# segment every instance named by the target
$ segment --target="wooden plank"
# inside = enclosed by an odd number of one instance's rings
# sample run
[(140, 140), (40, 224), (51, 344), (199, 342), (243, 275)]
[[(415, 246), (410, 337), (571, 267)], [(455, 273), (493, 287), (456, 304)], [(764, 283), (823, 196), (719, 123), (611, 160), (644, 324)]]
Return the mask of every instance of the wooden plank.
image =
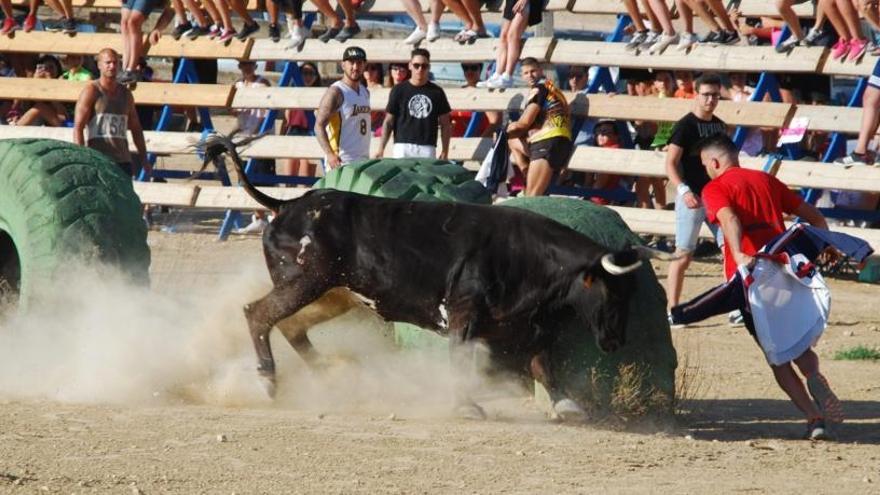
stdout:
[[(628, 14), (621, 0), (575, 0), (574, 4), (570, 8), (571, 12), (582, 14), (607, 14), (611, 15), (622, 14)], [(667, 0), (667, 5), (671, 10), (675, 5), (674, 1)]]
[(877, 58), (869, 56), (863, 57), (856, 63), (846, 61), (846, 56), (838, 60), (833, 60), (830, 56), (830, 50), (820, 65), (819, 72), (826, 75), (850, 76), (857, 77), (865, 77), (870, 76), (873, 72), (874, 67), (877, 62)]
[[(239, 209), (267, 209), (254, 200), (240, 187), (206, 186), (202, 186), (194, 206), (198, 208)], [(260, 187), (259, 189), (274, 198), (285, 200), (299, 197), (308, 192), (309, 188)]]
[(244, 41), (234, 39), (226, 46), (204, 36), (193, 40), (183, 37), (175, 41), (169, 34), (161, 37), (156, 45), (145, 44), (148, 56), (161, 57), (207, 59), (227, 58), (232, 59), (243, 59), (248, 57), (254, 38), (249, 38)]
[[(766, 0), (740, 0), (739, 4), (736, 8), (746, 17), (779, 17), (779, 12), (776, 7), (775, 2), (771, 2)], [(815, 5), (811, 2), (806, 2), (793, 5), (793, 9), (799, 17), (815, 17)]]
[[(233, 89), (232, 85), (153, 83), (138, 83), (133, 92), (135, 100), (138, 104), (159, 105), (186, 105), (200, 107), (228, 107), (232, 101)], [(71, 81), (55, 79), (13, 78), (0, 78), (0, 97), (10, 99), (75, 102), (87, 82)]]
[[(316, 39), (308, 39), (300, 52), (288, 50), (285, 43), (274, 43), (268, 39), (256, 39), (250, 51), (250, 58), (254, 60), (299, 61), (340, 61), (345, 48), (354, 44), (365, 50), (369, 61), (382, 62), (407, 61), (413, 46), (405, 44), (403, 39), (357, 39), (346, 44), (338, 43), (323, 43)], [(462, 45), (447, 38), (442, 38), (427, 45), (433, 62), (483, 62), (494, 59), (497, 46), (497, 39), (478, 39), (473, 45)], [(548, 61), (554, 41), (552, 38), (528, 38), (524, 45), (522, 57), (533, 57), (541, 61)]]
[[(122, 3), (118, 0), (72, 0), (72, 6), (79, 8), (87, 7), (92, 8), (97, 8), (120, 9)], [(29, 5), (29, 0), (12, 0), (12, 5), (26, 7)]]
[[(652, 177), (666, 177), (665, 164), (666, 153), (652, 150), (614, 149), (586, 146), (577, 146), (569, 163), (569, 170)], [(747, 157), (741, 157), (740, 164), (746, 168), (761, 170), (766, 160), (765, 158)]]
[(813, 188), (872, 192), (880, 192), (880, 167), (860, 166), (847, 167), (832, 163), (783, 160), (776, 175), (784, 183), (792, 186)]
[(671, 47), (660, 55), (651, 55), (646, 52), (635, 53), (626, 50), (624, 43), (564, 40), (558, 40), (551, 56), (551, 63), (558, 64), (594, 65), (640, 68), (727, 71), (753, 71), (761, 69), (767, 69), (780, 72), (815, 72), (826, 49), (819, 47), (798, 48), (789, 54), (779, 54), (770, 46), (727, 46), (697, 45), (687, 53), (680, 52)]
[(861, 122), (862, 109), (858, 107), (848, 107), (825, 105), (798, 105), (795, 110), (794, 117), (805, 117), (809, 119), (808, 130), (815, 130), (833, 132), (840, 132), (858, 135)]
[(140, 199), (142, 204), (153, 204), (183, 207), (192, 207), (196, 205), (196, 201), (200, 191), (200, 186), (186, 183), (158, 183), (134, 181), (133, 184), (135, 192)]
[(56, 53), (94, 55), (104, 48), (109, 47), (113, 48), (119, 53), (122, 49), (122, 40), (120, 34), (106, 33), (80, 33), (73, 37), (60, 33), (55, 33), (43, 31), (33, 31), (28, 33), (18, 30), (10, 37), (4, 36), (0, 38), (0, 52), (39, 53)]

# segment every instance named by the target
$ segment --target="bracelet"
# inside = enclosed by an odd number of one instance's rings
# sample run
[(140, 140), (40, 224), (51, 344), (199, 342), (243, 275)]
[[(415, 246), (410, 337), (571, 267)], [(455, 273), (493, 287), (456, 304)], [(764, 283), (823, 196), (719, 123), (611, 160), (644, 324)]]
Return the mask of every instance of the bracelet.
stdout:
[(677, 187), (677, 194), (682, 195), (691, 191), (690, 187), (686, 184), (682, 182)]

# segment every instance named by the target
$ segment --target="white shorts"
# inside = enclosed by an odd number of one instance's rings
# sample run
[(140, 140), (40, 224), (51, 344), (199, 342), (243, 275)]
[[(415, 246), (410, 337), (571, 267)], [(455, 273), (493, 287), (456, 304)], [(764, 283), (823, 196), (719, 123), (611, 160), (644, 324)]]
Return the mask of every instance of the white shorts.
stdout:
[(410, 143), (394, 143), (392, 151), (392, 158), (436, 158), (436, 146), (422, 145)]

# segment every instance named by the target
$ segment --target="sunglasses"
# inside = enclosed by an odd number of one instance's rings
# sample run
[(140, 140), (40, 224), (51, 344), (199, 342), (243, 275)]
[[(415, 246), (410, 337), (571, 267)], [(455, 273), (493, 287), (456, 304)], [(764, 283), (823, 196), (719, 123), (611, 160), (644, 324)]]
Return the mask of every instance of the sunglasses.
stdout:
[(464, 71), (479, 71), (482, 67), (478, 64), (463, 64), (462, 67)]
[(427, 70), (431, 64), (427, 63), (417, 63), (413, 62), (411, 64), (414, 70)]

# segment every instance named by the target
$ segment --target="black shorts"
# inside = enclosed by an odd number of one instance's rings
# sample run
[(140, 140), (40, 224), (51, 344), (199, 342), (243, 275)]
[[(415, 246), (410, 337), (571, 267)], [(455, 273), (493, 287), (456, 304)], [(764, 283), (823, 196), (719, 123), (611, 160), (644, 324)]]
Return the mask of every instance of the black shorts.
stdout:
[[(542, 22), (542, 16), (545, 4), (544, 0), (528, 0), (528, 26), (533, 26)], [(514, 17), (513, 7), (517, 0), (505, 0), (503, 11), (503, 18), (506, 20), (511, 21)]]
[(532, 161), (543, 159), (547, 160), (551, 168), (556, 171), (564, 169), (567, 165), (571, 155), (572, 149), (572, 143), (570, 139), (559, 136), (535, 142), (529, 144), (529, 159)]

